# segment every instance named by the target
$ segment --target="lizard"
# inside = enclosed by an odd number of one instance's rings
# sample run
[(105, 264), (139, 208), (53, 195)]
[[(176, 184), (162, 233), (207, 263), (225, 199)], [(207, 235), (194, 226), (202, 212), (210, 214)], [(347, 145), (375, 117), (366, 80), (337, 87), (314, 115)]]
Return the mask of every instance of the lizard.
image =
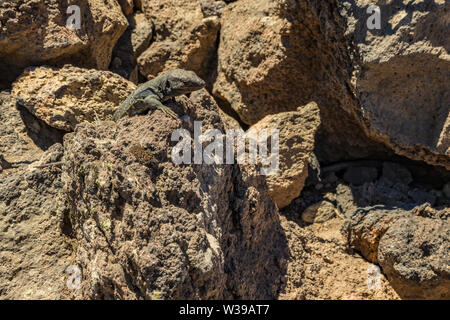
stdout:
[(163, 103), (176, 97), (185, 94), (201, 89), (205, 86), (205, 82), (192, 71), (180, 69), (174, 69), (163, 74), (138, 86), (122, 103), (113, 116), (114, 122), (126, 116), (132, 116), (144, 113), (151, 109), (157, 108), (173, 118), (178, 119), (178, 115)]

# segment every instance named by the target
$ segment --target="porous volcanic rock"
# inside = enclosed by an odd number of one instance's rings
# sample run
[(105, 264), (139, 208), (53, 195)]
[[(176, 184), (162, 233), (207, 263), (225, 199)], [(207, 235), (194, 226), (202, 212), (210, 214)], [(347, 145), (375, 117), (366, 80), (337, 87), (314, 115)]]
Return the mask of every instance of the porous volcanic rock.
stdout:
[(340, 16), (336, 1), (303, 0), (299, 1), (283, 0), (278, 1), (264, 0), (250, 0), (231, 3), (222, 12), (217, 77), (212, 91), (220, 106), (229, 106), (236, 111), (242, 121), (251, 126), (267, 115), (287, 111), (293, 111), (311, 101), (316, 101), (320, 108), (321, 120), (322, 124), (318, 135), (319, 157), (330, 162), (347, 157), (363, 157), (373, 152), (378, 152), (379, 147), (372, 144), (363, 132), (358, 113), (357, 102), (351, 88), (352, 62), (347, 48), (348, 44), (344, 36), (345, 28), (345, 20)]
[(279, 113), (274, 115), (268, 115), (250, 128), (257, 131), (262, 130), (268, 130), (268, 140), (273, 142), (273, 135), (269, 130), (274, 129), (279, 130), (279, 169), (275, 174), (267, 175), (266, 177), (272, 199), (280, 209), (288, 205), (291, 201), (299, 196), (303, 188), (306, 179), (308, 175), (308, 165), (310, 154), (314, 151), (315, 135), (320, 124), (320, 111), (316, 103), (312, 102), (300, 108), (296, 111)]
[[(22, 162), (24, 163), (37, 160), (41, 155), (43, 151), (35, 144), (28, 134), (28, 130), (24, 123), (20, 112), (16, 107), (15, 99), (12, 98), (9, 92), (3, 91), (0, 94), (0, 153), (3, 157), (3, 161), (7, 162), (9, 167), (16, 162)], [(39, 132), (40, 127), (36, 119), (33, 124), (36, 128)]]
[(183, 0), (159, 0), (145, 1), (142, 1), (142, 9), (148, 19), (153, 22), (155, 29), (154, 40), (150, 46), (138, 59), (139, 71), (148, 78), (152, 78), (165, 71), (177, 68), (182, 68), (194, 71), (201, 77), (206, 79), (211, 71), (211, 63), (215, 55), (217, 38), (220, 28), (220, 21), (217, 15), (203, 14), (200, 0), (185, 1)]
[(84, 121), (109, 120), (120, 105), (137, 86), (112, 72), (80, 68), (68, 65), (60, 69), (46, 66), (27, 69), (21, 77), (14, 82), (11, 94), (17, 99), (19, 104), (25, 107), (34, 115), (52, 127), (69, 132), (73, 130), (77, 124)]
[[(354, 79), (357, 95), (361, 103), (361, 112), (369, 135), (375, 139), (382, 142), (398, 154), (411, 158), (450, 169), (450, 89), (448, 85), (450, 81), (450, 39), (448, 32), (450, 25), (449, 16), (450, 4), (445, 0), (407, 1), (400, 0), (390, 1), (340, 0), (341, 14), (347, 18), (347, 34), (353, 38), (356, 51), (354, 59), (356, 69)], [(368, 29), (367, 21), (372, 14), (367, 13), (368, 5), (378, 5), (380, 9), (380, 29)]]
[(94, 0), (80, 1), (76, 3), (80, 10), (80, 29), (69, 29), (66, 25), (75, 11), (68, 11), (69, 3), (56, 0), (24, 0), (20, 1), (0, 1), (0, 84), (7, 87), (26, 67), (33, 65), (70, 63), (92, 68), (106, 69), (109, 65), (113, 48), (116, 42), (128, 25), (119, 5), (115, 0)]
[(388, 278), (391, 284), (401, 297), (408, 299), (448, 299), (450, 294), (450, 224), (447, 219), (449, 208), (441, 209), (447, 213), (443, 213), (424, 205), (408, 211), (401, 209), (390, 209), (384, 206), (360, 208), (347, 215), (342, 231), (347, 235), (348, 243), (362, 253), (365, 258), (374, 263), (378, 263)]
[(190, 96), (190, 100), (195, 103), (204, 106), (209, 106), (214, 105), (221, 119), (224, 124), (225, 129), (232, 129), (237, 130), (242, 129), (238, 121), (234, 118), (226, 113), (221, 109), (220, 109), (215, 100), (213, 96), (204, 88), (193, 92)]
[[(68, 299), (71, 295), (66, 285), (68, 278), (66, 270), (72, 263), (71, 257), (73, 250), (70, 239), (62, 232), (62, 210), (64, 206), (64, 201), (60, 196), (62, 191), (61, 174), (61, 169), (57, 167), (49, 167), (40, 169), (29, 166), (23, 166), (21, 170), (11, 173), (0, 179), (0, 274), (0, 299)], [(54, 144), (42, 157), (38, 164), (43, 164), (60, 160), (63, 153), (62, 144)]]
[(107, 123), (97, 124), (83, 123), (77, 126), (75, 132), (65, 135), (64, 144), (66, 149), (64, 157), (65, 169), (63, 179), (70, 206), (70, 220), (78, 243), (77, 262), (84, 274), (79, 295), (83, 298), (164, 299), (179, 299), (238, 298), (255, 299), (274, 298), (280, 288), (285, 270), (286, 240), (281, 229), (276, 207), (270, 198), (264, 179), (254, 167), (236, 165), (174, 164), (172, 152), (175, 142), (170, 141), (174, 130), (184, 128), (192, 135), (192, 120), (203, 121), (203, 128), (224, 129), (214, 106), (194, 104), (184, 96), (169, 106), (180, 115), (184, 113), (183, 120), (174, 120), (157, 110), (147, 115), (121, 119), (116, 125)]

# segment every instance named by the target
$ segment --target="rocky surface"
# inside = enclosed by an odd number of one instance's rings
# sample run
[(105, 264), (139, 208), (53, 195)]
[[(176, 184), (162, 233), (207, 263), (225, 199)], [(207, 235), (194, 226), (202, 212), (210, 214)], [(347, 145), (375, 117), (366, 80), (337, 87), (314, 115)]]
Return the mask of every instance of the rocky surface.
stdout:
[[(71, 16), (65, 1), (16, 0), (0, 2), (0, 120), (0, 299), (275, 299), (449, 299), (449, 228), (450, 206), (448, 0), (405, 1), (329, 0), (224, 0), (90, 0), (78, 2), (82, 23), (77, 31), (66, 26)], [(206, 158), (213, 163), (175, 165), (177, 142), (169, 138), (176, 128), (192, 134), (195, 120), (203, 120), (203, 128), (220, 130), (279, 127), (281, 135), (280, 171), (274, 176), (261, 176), (261, 164), (214, 164), (220, 153)], [(165, 103), (181, 117), (177, 121), (158, 111), (114, 122), (106, 121), (135, 86), (170, 69), (182, 67), (194, 71), (207, 82), (206, 88)], [(379, 5), (381, 12), (380, 30), (367, 30), (368, 5)], [(202, 146), (210, 152), (209, 141), (202, 135)]]
[(64, 68), (41, 67), (28, 69), (13, 83), (12, 94), (17, 99), (19, 104), (25, 107), (34, 115), (52, 127), (69, 132), (74, 130), (75, 126), (84, 121), (109, 120), (125, 98), (136, 88), (134, 84), (111, 72), (80, 68), (65, 64)]
[[(142, 9), (146, 17), (155, 25), (155, 33), (154, 40), (150, 46), (138, 59), (139, 71), (148, 78), (155, 77), (164, 71), (177, 68), (190, 69), (203, 78), (207, 78), (211, 70), (211, 64), (215, 55), (216, 41), (220, 27), (220, 22), (218, 16), (219, 10), (208, 10), (204, 13), (201, 5), (200, 0), (187, 1), (181, 0), (158, 0), (154, 1), (142, 1)], [(215, 2), (211, 0), (207, 2)]]
[[(22, 119), (20, 111), (16, 107), (15, 101), (11, 96), (9, 92), (4, 91), (0, 93), (0, 121), (2, 124), (0, 127), (0, 154), (3, 158), (3, 167), (11, 167), (12, 163), (21, 162), (25, 163), (37, 160), (43, 152), (33, 141), (29, 136), (27, 128)], [(30, 127), (36, 126), (38, 133), (40, 128), (38, 123), (36, 120)]]
[[(359, 250), (366, 259), (380, 265), (393, 287), (404, 299), (448, 299), (450, 294), (450, 257), (446, 253), (450, 252), (450, 224), (447, 220), (435, 219), (436, 216), (444, 217), (450, 215), (450, 211), (447, 207), (441, 214), (425, 206), (421, 208), (416, 208), (410, 211), (399, 209), (394, 210), (381, 207), (370, 207), (357, 210), (349, 214), (343, 228), (347, 235), (349, 244)], [(423, 211), (427, 216), (431, 213), (433, 217), (421, 217)]]
[(237, 130), (242, 129), (239, 123), (236, 119), (229, 115), (221, 109), (219, 107), (213, 96), (205, 89), (201, 89), (190, 94), (190, 100), (195, 103), (199, 104), (205, 107), (214, 106), (218, 113), (224, 125), (225, 129), (232, 129)]
[[(376, 180), (359, 185), (348, 184), (344, 179), (345, 172), (352, 168), (344, 168), (335, 172), (323, 172), (321, 182), (312, 175), (309, 176), (301, 195), (281, 211), (281, 221), (288, 240), (291, 256), (288, 263), (286, 288), (279, 298), (291, 299), (448, 299), (449, 287), (449, 263), (448, 259), (449, 233), (450, 202), (443, 193), (442, 182), (431, 188), (420, 175), (404, 174), (414, 172), (415, 164), (386, 162), (370, 169), (378, 171)], [(429, 195), (436, 195), (433, 199), (416, 199), (410, 189)], [(436, 181), (439, 172), (427, 171)], [(385, 169), (397, 167), (396, 175), (391, 171)], [(445, 176), (443, 181), (449, 178)]]
[(308, 175), (308, 165), (311, 153), (314, 151), (314, 138), (320, 123), (320, 110), (315, 102), (299, 108), (298, 111), (286, 112), (267, 116), (258, 122), (250, 128), (257, 131), (262, 130), (268, 130), (268, 139), (273, 143), (274, 136), (270, 129), (279, 130), (279, 168), (275, 174), (267, 175), (266, 180), (269, 187), (271, 197), (278, 207), (282, 208), (290, 204), (291, 201), (299, 196), (303, 188), (306, 179)]
[[(450, 41), (448, 35), (449, 26), (448, 13), (450, 6), (445, 0), (407, 1), (355, 1), (341, 0), (341, 14), (347, 18), (347, 34), (353, 38), (359, 59), (355, 58), (355, 72), (354, 85), (361, 103), (362, 115), (367, 121), (367, 130), (371, 136), (384, 143), (398, 154), (417, 160), (421, 160), (431, 164), (443, 166), (450, 170), (450, 116), (449, 111), (450, 91), (447, 85), (450, 81)], [(381, 13), (380, 28), (369, 30), (366, 23), (369, 16), (365, 11), (369, 5), (379, 5)]]
[(95, 0), (81, 1), (76, 4), (80, 10), (80, 29), (71, 29), (66, 27), (67, 23), (72, 21), (73, 11), (68, 11), (69, 5), (57, 0), (47, 0), (43, 1), (31, 0), (23, 0), (21, 1), (1, 1), (0, 9), (0, 86), (8, 86), (22, 71), (26, 67), (33, 65), (71, 63), (82, 66), (104, 69), (108, 68), (113, 48), (116, 42), (128, 25), (119, 5), (115, 0)]
[(222, 24), (218, 54), (217, 78), (214, 84), (213, 92), (221, 106), (230, 106), (239, 116), (242, 121), (250, 126), (268, 115), (286, 111), (292, 111), (312, 101), (316, 101), (320, 108), (322, 126), (318, 134), (319, 158), (327, 157), (327, 161), (333, 161), (343, 157), (362, 157), (379, 149), (371, 144), (359, 128), (356, 101), (350, 89), (352, 63), (347, 51), (342, 18), (339, 14), (335, 3), (308, 0), (299, 2), (289, 1), (250, 0), (233, 2), (222, 11)]
[[(67, 267), (71, 265), (73, 249), (71, 242), (62, 232), (61, 226), (64, 201), (60, 196), (62, 190), (61, 171), (58, 167), (41, 168), (24, 167), (21, 171), (0, 177), (0, 274), (0, 298), (5, 299), (64, 299), (70, 296), (66, 286), (67, 277), (66, 272)], [(62, 157), (63, 149), (61, 144), (54, 144), (43, 157), (39, 164), (56, 161)]]
[[(76, 260), (82, 269), (84, 277), (80, 294), (82, 298), (161, 299), (190, 299), (235, 298), (260, 299), (275, 298), (280, 287), (287, 247), (276, 209), (264, 185), (264, 180), (253, 168), (236, 165), (175, 165), (171, 160), (174, 143), (170, 141), (171, 134), (182, 122), (171, 119), (158, 110), (148, 115), (121, 120), (117, 126), (88, 124), (78, 125), (74, 133), (65, 136), (64, 174), (63, 179), (70, 206), (70, 219), (78, 245)], [(206, 109), (184, 98), (172, 107), (184, 110), (191, 120), (202, 120), (205, 127), (223, 127), (213, 105)]]

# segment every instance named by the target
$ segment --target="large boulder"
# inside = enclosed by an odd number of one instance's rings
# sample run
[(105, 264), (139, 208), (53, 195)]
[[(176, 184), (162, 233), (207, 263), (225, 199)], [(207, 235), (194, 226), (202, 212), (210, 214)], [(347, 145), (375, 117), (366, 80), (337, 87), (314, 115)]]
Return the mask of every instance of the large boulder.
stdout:
[(84, 274), (78, 298), (164, 299), (219, 299), (224, 298), (263, 299), (274, 298), (280, 287), (285, 266), (286, 242), (280, 224), (276, 207), (270, 198), (264, 179), (253, 166), (211, 164), (175, 164), (171, 135), (175, 130), (183, 128), (193, 137), (192, 121), (203, 121), (203, 127), (224, 130), (214, 105), (195, 105), (184, 96), (169, 106), (179, 114), (186, 114), (179, 120), (174, 120), (157, 110), (147, 115), (121, 119), (116, 125), (109, 123), (94, 124), (84, 123), (77, 126), (74, 133), (65, 135), (64, 175), (63, 179), (70, 206), (70, 219), (78, 244), (76, 259)]
[(316, 103), (312, 102), (296, 111), (279, 113), (274, 115), (268, 115), (250, 128), (257, 131), (262, 130), (268, 130), (268, 139), (273, 140), (273, 135), (269, 130), (274, 129), (279, 130), (279, 168), (276, 173), (267, 176), (267, 183), (269, 187), (271, 197), (278, 207), (282, 208), (290, 204), (292, 200), (299, 196), (303, 188), (305, 181), (308, 176), (308, 165), (311, 154), (314, 150), (315, 135), (320, 124), (320, 111)]
[(111, 120), (113, 114), (130, 93), (135, 89), (136, 85), (111, 72), (80, 68), (65, 64), (64, 68), (40, 67), (27, 69), (22, 76), (13, 83), (12, 94), (18, 101), (24, 107), (35, 116), (54, 128), (68, 132), (72, 131), (78, 123), (85, 121), (91, 122), (97, 120)]
[(155, 30), (154, 40), (150, 46), (138, 59), (139, 71), (148, 78), (152, 78), (169, 69), (181, 68), (192, 70), (201, 77), (206, 79), (211, 71), (211, 64), (215, 55), (217, 38), (220, 28), (219, 11), (213, 11), (203, 12), (200, 0), (187, 1), (181, 0), (142, 0), (142, 9), (148, 19), (154, 24)]
[(0, 1), (0, 84), (7, 85), (28, 66), (33, 65), (70, 63), (102, 69), (108, 68), (115, 43), (126, 28), (128, 24), (116, 0), (83, 0), (75, 3), (80, 9), (80, 29), (70, 29), (66, 27), (67, 21), (71, 22), (71, 17), (76, 11), (68, 10), (69, 4), (56, 0), (26, 0), (22, 1)]
[(214, 84), (213, 93), (220, 105), (229, 106), (236, 111), (242, 121), (251, 126), (268, 115), (286, 111), (293, 111), (311, 101), (316, 101), (320, 108), (322, 123), (318, 138), (319, 152), (318, 156), (332, 162), (344, 157), (364, 157), (378, 149), (368, 141), (360, 126), (356, 100), (351, 90), (352, 64), (348, 51), (344, 32), (345, 21), (340, 15), (335, 1), (303, 0), (299, 1), (283, 0), (279, 1), (261, 0), (231, 2), (222, 12), (222, 24), (218, 54), (218, 65), (217, 78)]
[(348, 214), (342, 229), (348, 240), (348, 244), (358, 250), (369, 261), (379, 264), (393, 287), (401, 297), (408, 299), (448, 299), (450, 295), (450, 224), (447, 219), (449, 214), (448, 208), (442, 209), (446, 213), (430, 208), (427, 204), (408, 211), (401, 209), (392, 210), (384, 206), (360, 208)]
[[(450, 169), (450, 116), (449, 112), (450, 92), (448, 84), (450, 80), (450, 39), (448, 35), (450, 24), (448, 17), (450, 6), (447, 1), (386, 1), (340, 0), (341, 14), (347, 18), (347, 32), (354, 40), (356, 52), (354, 59), (356, 68), (354, 83), (361, 105), (361, 112), (368, 134), (377, 140), (384, 143), (398, 154)], [(367, 21), (376, 17), (375, 11), (367, 12), (369, 5), (378, 5), (380, 12), (380, 28), (368, 29)]]

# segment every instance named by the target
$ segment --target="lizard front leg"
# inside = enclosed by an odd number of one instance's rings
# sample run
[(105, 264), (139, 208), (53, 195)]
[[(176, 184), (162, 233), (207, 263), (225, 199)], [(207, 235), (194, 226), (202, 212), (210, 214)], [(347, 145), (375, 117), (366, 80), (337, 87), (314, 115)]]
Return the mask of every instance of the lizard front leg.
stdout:
[(177, 114), (172, 110), (168, 107), (161, 103), (158, 99), (151, 95), (149, 96), (147, 96), (143, 101), (146, 106), (148, 109), (155, 108), (160, 109), (161, 111), (175, 119), (177, 119), (179, 118)]

